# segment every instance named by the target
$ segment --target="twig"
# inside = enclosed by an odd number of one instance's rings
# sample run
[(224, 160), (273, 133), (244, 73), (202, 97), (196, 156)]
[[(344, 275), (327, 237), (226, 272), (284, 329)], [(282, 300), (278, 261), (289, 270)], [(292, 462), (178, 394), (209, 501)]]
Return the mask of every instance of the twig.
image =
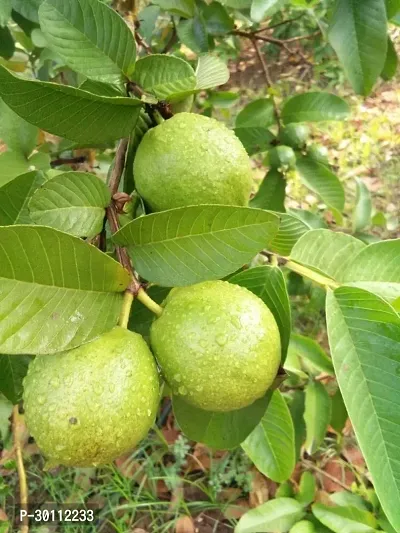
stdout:
[(303, 464), (307, 467), (312, 469), (322, 475), (329, 479), (340, 486), (346, 490), (351, 492), (351, 488), (349, 488), (346, 484), (342, 482), (338, 479), (321, 469), (315, 465), (310, 461), (311, 462), (302, 460)]
[(129, 142), (128, 138), (124, 139), (121, 139), (117, 149), (113, 168), (110, 179), (109, 184), (110, 191), (112, 196), (117, 192), (122, 174), (124, 169), (125, 163), (126, 154)]
[(86, 156), (76, 156), (78, 157), (66, 158), (59, 158), (52, 161), (51, 161), (50, 165), (52, 168), (55, 167), (66, 164), (69, 165), (82, 163), (86, 161)]
[(152, 54), (152, 49), (150, 45), (148, 45), (141, 35), (136, 30), (135, 33), (135, 39), (138, 45), (143, 48), (146, 52), (148, 54)]
[(165, 54), (170, 51), (172, 47), (177, 41), (177, 35), (176, 26), (174, 22), (173, 23), (173, 28), (171, 36), (165, 46), (162, 52), (164, 54)]
[(28, 490), (26, 473), (23, 461), (21, 435), (23, 431), (22, 426), (21, 418), (19, 414), (18, 405), (13, 406), (12, 420), (14, 446), (16, 456), (20, 493), (20, 500), (21, 510), (25, 511), (25, 515), (23, 518), (20, 530), (21, 533), (29, 533), (28, 503)]

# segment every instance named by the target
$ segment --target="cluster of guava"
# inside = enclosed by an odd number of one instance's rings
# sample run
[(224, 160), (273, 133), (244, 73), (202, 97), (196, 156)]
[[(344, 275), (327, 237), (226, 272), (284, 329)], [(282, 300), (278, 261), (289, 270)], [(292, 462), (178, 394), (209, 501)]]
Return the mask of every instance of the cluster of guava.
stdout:
[[(173, 392), (195, 407), (216, 412), (226, 412), (246, 407), (265, 394), (275, 379), (280, 361), (280, 335), (274, 317), (263, 301), (245, 288), (223, 281), (208, 281), (191, 286), (172, 289), (163, 304), (163, 313), (151, 325), (150, 348), (141, 336), (118, 326), (89, 343), (63, 353), (37, 356), (31, 364), (24, 383), (24, 401), (27, 425), (51, 465), (89, 466), (103, 464), (132, 449), (147, 433), (154, 423), (160, 394), (160, 374)], [(135, 181), (139, 192), (153, 211), (196, 204), (247, 205), (251, 186), (251, 173), (249, 159), (242, 145), (232, 132), (215, 120), (188, 113), (181, 113), (147, 132), (138, 148), (134, 166)]]

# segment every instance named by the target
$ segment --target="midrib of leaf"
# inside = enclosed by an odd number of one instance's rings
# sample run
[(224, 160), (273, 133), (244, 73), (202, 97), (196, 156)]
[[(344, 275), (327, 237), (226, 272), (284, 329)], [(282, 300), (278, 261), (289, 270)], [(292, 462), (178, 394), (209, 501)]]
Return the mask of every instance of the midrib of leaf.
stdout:
[[(376, 398), (371, 392), (369, 388), (369, 381), (366, 377), (363, 370), (363, 366), (358, 355), (358, 351), (352, 339), (351, 330), (356, 330), (370, 333), (362, 328), (356, 328), (348, 326), (340, 307), (349, 307), (347, 306), (340, 306), (331, 293), (331, 296), (334, 300), (335, 312), (332, 317), (332, 321), (338, 313), (341, 318), (341, 330), (342, 338), (337, 346), (344, 342), (346, 337), (348, 342), (350, 341), (352, 348), (352, 353), (348, 353), (343, 360), (340, 369), (336, 367), (335, 359), (333, 360), (337, 376), (341, 368), (345, 365), (352, 367), (347, 362), (351, 355), (356, 361), (357, 366), (353, 371), (358, 370), (361, 380), (358, 387), (362, 384), (367, 390), (368, 394), (365, 399), (369, 406), (370, 420), (374, 419), (379, 429), (380, 439), (381, 445), (384, 449), (386, 460), (386, 468), (389, 468), (397, 494), (398, 498), (400, 502), (400, 489), (396, 481), (397, 479), (393, 470), (392, 465), (393, 460), (400, 463), (400, 461), (390, 458), (380, 421), (381, 419), (374, 407), (373, 397), (381, 401), (381, 398)], [(360, 449), (364, 455), (370, 455), (365, 453), (364, 443), (359, 442)], [(342, 396), (347, 409), (350, 411), (346, 402), (345, 396)], [(379, 385), (382, 386), (380, 382), (375, 382)], [(392, 316), (388, 311), (388, 316)], [(378, 453), (377, 449), (374, 453)], [(381, 323), (380, 321), (373, 321)], [(396, 446), (400, 449), (400, 446)], [(335, 329), (339, 326), (337, 325)]]

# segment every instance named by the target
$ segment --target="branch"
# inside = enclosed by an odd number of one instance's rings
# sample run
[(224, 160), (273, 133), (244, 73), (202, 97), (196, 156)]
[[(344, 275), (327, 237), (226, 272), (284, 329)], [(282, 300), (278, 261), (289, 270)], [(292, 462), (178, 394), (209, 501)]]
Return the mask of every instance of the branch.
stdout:
[(59, 158), (52, 161), (51, 161), (50, 165), (52, 168), (66, 164), (70, 164), (69, 165), (82, 163), (86, 161), (86, 156), (76, 156), (78, 157), (66, 158)]
[(114, 166), (111, 175), (110, 179), (109, 184), (110, 191), (112, 196), (118, 191), (120, 180), (124, 169), (125, 163), (126, 154), (129, 142), (128, 138), (121, 140), (118, 146), (115, 158)]
[(148, 45), (141, 35), (136, 31), (135, 32), (135, 39), (137, 44), (145, 50), (148, 55), (151, 54), (152, 54), (152, 49), (150, 45)]
[(22, 435), (24, 431), (22, 421), (19, 412), (18, 405), (13, 406), (12, 420), (13, 436), (19, 482), (20, 494), (20, 500), (21, 510), (26, 511), (20, 531), (22, 533), (29, 533), (28, 505), (28, 490), (26, 473), (23, 461), (22, 450)]

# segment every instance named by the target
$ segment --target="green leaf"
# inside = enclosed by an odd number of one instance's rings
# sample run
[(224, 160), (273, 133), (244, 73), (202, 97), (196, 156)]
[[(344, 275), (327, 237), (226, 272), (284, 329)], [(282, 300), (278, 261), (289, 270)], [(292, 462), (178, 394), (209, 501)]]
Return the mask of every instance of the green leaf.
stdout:
[(77, 238), (50, 228), (38, 226), (9, 226), (0, 228), (0, 353), (13, 354), (38, 354), (58, 352), (78, 346), (111, 329), (117, 322), (122, 301), (121, 293), (129, 283), (129, 277), (125, 270), (115, 261), (92, 246)]
[(291, 528), (289, 533), (317, 533), (313, 523), (307, 520), (302, 520), (296, 524)]
[(154, 54), (142, 58), (137, 61), (133, 79), (143, 90), (162, 100), (174, 99), (174, 96), (180, 96), (184, 93), (190, 92), (194, 90), (196, 86), (196, 78), (193, 70), (189, 63), (182, 59), (172, 56), (158, 54)]
[(365, 95), (369, 94), (373, 86), (382, 72), (385, 62), (387, 50), (387, 27), (385, 3), (381, 0), (364, 0), (360, 2), (356, 0), (336, 0), (335, 10), (331, 20), (328, 37), (331, 44), (338, 56), (346, 75), (354, 89), (357, 93)]
[(273, 134), (266, 128), (260, 127), (254, 127), (237, 127), (233, 130), (238, 138), (239, 138), (246, 150), (249, 155), (266, 151), (271, 148), (271, 143), (275, 138)]
[(336, 533), (375, 533), (376, 531), (377, 523), (375, 517), (370, 513), (351, 506), (345, 507), (335, 507), (327, 506), (319, 503), (315, 503), (312, 508), (312, 511), (316, 518), (323, 524)]
[(347, 284), (363, 288), (380, 296), (390, 301), (395, 300), (400, 296), (400, 239), (397, 239), (378, 242), (362, 247), (357, 255), (352, 255), (339, 280)]
[(385, 0), (387, 14), (387, 18), (390, 19), (394, 17), (400, 10), (400, 0)]
[(345, 100), (333, 94), (322, 92), (310, 92), (302, 94), (296, 95), (288, 99), (283, 106), (281, 116), (285, 124), (300, 122), (316, 122), (336, 120), (343, 120), (349, 116), (350, 112), (350, 108)]
[(197, 80), (196, 85), (196, 90), (201, 90), (213, 88), (224, 84), (228, 82), (230, 74), (225, 62), (218, 57), (209, 54), (207, 55), (201, 55), (198, 59), (195, 75)]
[(292, 334), (290, 341), (290, 347), (298, 356), (306, 360), (305, 365), (307, 368), (307, 362), (311, 363), (311, 368), (317, 369), (316, 373), (323, 372), (334, 377), (334, 371), (332, 362), (318, 343), (311, 338), (297, 334)]
[(391, 39), (388, 36), (388, 45), (386, 59), (384, 67), (382, 71), (381, 76), (385, 81), (391, 80), (395, 75), (397, 71), (399, 61), (398, 57), (397, 52)]
[(306, 425), (306, 437), (305, 448), (308, 454), (311, 455), (316, 452), (323, 441), (331, 418), (331, 399), (323, 384), (317, 381), (310, 381), (305, 390), (305, 407), (304, 418)]
[(281, 221), (278, 232), (277, 234), (268, 248), (269, 251), (283, 256), (288, 256), (292, 250), (293, 247), (300, 238), (303, 235), (309, 231), (309, 227), (296, 217), (285, 213), (278, 213)]
[(344, 210), (345, 199), (345, 195), (343, 186), (337, 176), (325, 165), (307, 156), (299, 156), (297, 158), (297, 170), (304, 184), (319, 196), (326, 205), (339, 211)]
[(285, 281), (282, 271), (277, 267), (272, 267), (267, 265), (249, 269), (234, 275), (229, 280), (230, 283), (234, 283), (245, 287), (262, 299), (273, 314), (278, 326), (280, 332), (282, 355), (281, 359), (283, 364), (285, 360), (289, 343), (291, 328), (291, 313), (290, 304)]
[(3, 185), (0, 189), (0, 226), (6, 226), (16, 224), (27, 224), (31, 223), (28, 208), (28, 203), (33, 193), (46, 181), (43, 172), (33, 171), (21, 175)]
[[(10, 419), (12, 412), (12, 404), (4, 396), (0, 395), (0, 438), (4, 443), (8, 441), (8, 437), (11, 435)], [(8, 533), (6, 529), (5, 533)]]
[(0, 154), (0, 186), (4, 185), (18, 176), (28, 171), (29, 169), (29, 164), (27, 159), (21, 154), (17, 152), (4, 152)]
[(250, 8), (252, 1), (253, 0), (219, 0), (223, 5), (236, 9), (240, 10), (241, 9), (246, 9)]
[(178, 286), (194, 284), (201, 281), (221, 278), (233, 272), (248, 262), (273, 239), (278, 229), (279, 220), (276, 215), (260, 210), (238, 207), (209, 205), (180, 208), (148, 215), (132, 221), (117, 232), (112, 238), (116, 244), (127, 247), (136, 269), (145, 279), (163, 286)]
[(297, 522), (302, 519), (305, 513), (301, 504), (294, 499), (290, 498), (277, 498), (279, 499), (270, 500), (254, 509), (250, 510), (241, 517), (235, 529), (235, 533), (282, 533), (286, 532)]
[(311, 472), (305, 471), (300, 478), (298, 494), (297, 494), (296, 498), (302, 505), (307, 506), (314, 502), (314, 500), (317, 488), (316, 484), (316, 480), (314, 476)]
[(160, 7), (164, 10), (176, 15), (181, 16), (186, 18), (190, 18), (194, 16), (195, 10), (195, 4), (194, 0), (155, 0), (152, 2)]
[(12, 0), (2, 0), (0, 4), (0, 26), (2, 27), (6, 26), (8, 22), (11, 17), (12, 5)]
[(355, 208), (353, 214), (353, 233), (361, 231), (368, 227), (371, 223), (372, 211), (372, 203), (371, 196), (368, 189), (365, 184), (361, 179), (356, 179), (357, 190), (356, 203)]
[(0, 56), (7, 60), (11, 58), (15, 51), (15, 43), (12, 35), (8, 27), (0, 27)]
[(275, 113), (272, 99), (268, 98), (264, 98), (262, 99), (254, 100), (243, 108), (236, 117), (235, 123), (236, 127), (255, 127), (266, 128), (272, 125), (276, 122)]
[(229, 32), (234, 29), (234, 21), (229, 15), (226, 9), (218, 2), (214, 1), (209, 4), (202, 5), (202, 13), (206, 24), (207, 32), (212, 35), (223, 35)]
[(349, 506), (354, 507), (363, 511), (368, 511), (369, 506), (365, 500), (358, 494), (350, 493), (352, 492), (343, 491), (337, 492), (330, 495), (330, 500), (338, 506), (345, 507)]
[[(154, 313), (150, 310), (138, 300), (134, 299), (129, 319), (128, 329), (137, 333), (143, 336), (148, 343), (149, 341), (150, 331), (150, 327), (155, 317)], [(170, 290), (170, 288), (155, 286), (151, 286), (146, 292), (156, 303), (161, 304), (167, 296)]]
[(306, 435), (306, 428), (304, 420), (305, 400), (305, 395), (303, 390), (295, 390), (290, 398), (289, 404), (289, 408), (292, 418), (294, 427), (295, 435), (295, 440), (296, 460), (300, 457), (301, 448), (304, 442)]
[(45, 82), (27, 80), (16, 76), (0, 65), (0, 95), (8, 106), (26, 121), (49, 132), (74, 141), (94, 144), (109, 141), (128, 136), (135, 126), (141, 107), (141, 101), (131, 98), (111, 98), (99, 96), (68, 86)]
[(294, 246), (291, 253), (291, 259), (298, 263), (302, 264), (335, 280), (339, 281), (343, 281), (343, 272), (346, 271), (347, 265), (351, 264), (359, 252), (366, 248), (366, 245), (359, 240), (349, 235), (339, 232), (334, 232), (330, 230), (320, 229), (308, 231), (309, 232), (301, 237)]
[(129, 78), (135, 67), (136, 49), (135, 40), (132, 32), (122, 18), (112, 9), (104, 3), (97, 0), (46, 0), (40, 5), (39, 16), (41, 28), (45, 36), (49, 47), (59, 56), (75, 71), (95, 80), (112, 83), (119, 83), (123, 77)]
[(95, 175), (83, 172), (67, 172), (58, 175), (47, 182), (34, 193), (29, 203), (30, 217), (34, 223), (55, 228), (79, 237), (93, 237), (101, 232), (106, 208), (112, 199), (108, 187)]
[(177, 32), (179, 40), (186, 46), (196, 53), (203, 53), (208, 52), (209, 48), (208, 37), (205, 22), (202, 15), (199, 13), (192, 18), (180, 21), (177, 27)]
[(177, 423), (188, 438), (192, 440), (204, 443), (213, 448), (218, 449), (231, 449), (237, 447), (253, 430), (261, 419), (267, 407), (271, 397), (271, 393), (269, 391), (264, 397), (257, 400), (249, 406), (241, 409), (223, 413), (219, 412), (206, 411), (191, 405), (184, 401), (181, 395), (173, 396), (173, 405), (174, 413)]
[(20, 152), (27, 157), (31, 154), (36, 145), (39, 132), (38, 128), (28, 123), (22, 119), (3, 102), (0, 99), (0, 137), (7, 146), (9, 150)]
[(348, 418), (348, 414), (339, 387), (336, 392), (332, 397), (332, 410), (330, 424), (337, 433), (341, 434), (345, 426), (346, 422)]
[(278, 11), (286, 4), (288, 0), (252, 0), (251, 9), (251, 19), (256, 22), (260, 22), (266, 18), (266, 17), (274, 15)]
[(124, 96), (123, 90), (120, 85), (104, 83), (87, 78), (79, 87), (79, 89), (101, 96), (112, 97), (119, 97)]
[(284, 175), (276, 169), (271, 169), (264, 178), (255, 196), (251, 200), (249, 204), (251, 207), (279, 212), (284, 212), (285, 208), (284, 203), (286, 194), (286, 180)]
[(274, 481), (280, 483), (290, 478), (295, 465), (294, 431), (293, 424), (289, 410), (283, 397), (279, 391), (275, 390), (272, 395), (271, 400), (260, 422), (241, 445), (244, 450), (260, 472)]
[(327, 228), (328, 226), (324, 219), (318, 214), (303, 209), (293, 208), (288, 209), (288, 213), (298, 218), (303, 221), (307, 225), (308, 225), (310, 229), (316, 229)]
[(24, 18), (34, 22), (39, 22), (38, 10), (43, 0), (12, 0), (12, 8), (18, 13), (24, 17)]
[(389, 304), (373, 294), (358, 288), (343, 287), (327, 294), (327, 320), (329, 341), (338, 382), (362, 452), (372, 476), (375, 488), (384, 510), (395, 529), (400, 529), (400, 472), (399, 467), (400, 407), (400, 317)]
[(28, 366), (31, 360), (31, 357), (24, 355), (17, 356), (3, 355), (0, 354), (0, 392), (11, 402), (15, 405), (22, 399), (23, 387), (22, 382), (27, 372)]

